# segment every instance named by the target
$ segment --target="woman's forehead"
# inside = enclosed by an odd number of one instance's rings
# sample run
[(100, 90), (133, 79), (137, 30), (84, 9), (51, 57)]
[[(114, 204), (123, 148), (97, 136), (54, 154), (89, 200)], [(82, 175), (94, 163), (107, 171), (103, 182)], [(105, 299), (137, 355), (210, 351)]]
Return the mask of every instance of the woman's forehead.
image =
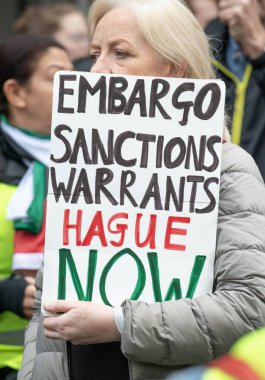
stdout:
[(108, 34), (109, 30), (116, 29), (120, 28), (120, 32), (126, 31), (126, 30), (132, 28), (130, 27), (137, 28), (138, 28), (135, 17), (133, 13), (129, 8), (125, 7), (118, 7), (111, 10), (104, 15), (98, 23), (96, 28), (97, 28), (103, 24), (105, 29), (106, 25), (109, 29), (104, 30)]

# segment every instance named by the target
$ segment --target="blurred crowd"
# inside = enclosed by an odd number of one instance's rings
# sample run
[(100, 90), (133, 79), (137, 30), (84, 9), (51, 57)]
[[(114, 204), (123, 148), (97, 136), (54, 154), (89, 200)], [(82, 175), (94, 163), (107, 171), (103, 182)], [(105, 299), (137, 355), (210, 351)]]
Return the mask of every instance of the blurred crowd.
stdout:
[[(43, 259), (45, 231), (45, 201), (46, 197), (49, 159), (53, 76), (59, 70), (76, 70), (89, 71), (94, 61), (90, 57), (90, 42), (86, 15), (69, 3), (58, 3), (50, 5), (31, 6), (17, 19), (13, 26), (13, 35), (1, 44), (0, 49), (0, 249), (0, 380), (15, 380), (22, 361), (24, 338), (24, 329), (32, 316), (35, 292), (34, 279)], [(212, 48), (212, 62), (218, 78), (222, 79), (226, 86), (226, 109), (228, 124), (232, 142), (244, 148), (254, 159), (264, 180), (265, 178), (265, 0), (186, 0), (187, 4), (207, 34)], [(247, 336), (233, 346), (230, 352), (212, 362), (186, 369), (181, 373), (171, 375), (170, 379), (211, 380), (246, 380), (265, 379), (265, 338), (264, 329)], [(250, 193), (248, 197), (256, 197)]]

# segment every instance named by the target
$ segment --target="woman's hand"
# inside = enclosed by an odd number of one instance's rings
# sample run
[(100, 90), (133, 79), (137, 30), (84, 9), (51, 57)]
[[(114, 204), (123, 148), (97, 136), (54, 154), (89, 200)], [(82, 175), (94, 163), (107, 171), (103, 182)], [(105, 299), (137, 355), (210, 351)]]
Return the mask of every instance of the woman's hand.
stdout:
[(114, 316), (114, 308), (104, 305), (90, 302), (76, 301), (56, 301), (45, 304), (44, 308), (49, 312), (56, 313), (62, 313), (64, 314), (53, 317), (46, 317), (44, 320), (44, 332), (47, 338), (54, 339), (61, 339), (70, 341), (74, 344), (88, 344), (118, 341), (120, 340), (120, 335), (116, 326)]

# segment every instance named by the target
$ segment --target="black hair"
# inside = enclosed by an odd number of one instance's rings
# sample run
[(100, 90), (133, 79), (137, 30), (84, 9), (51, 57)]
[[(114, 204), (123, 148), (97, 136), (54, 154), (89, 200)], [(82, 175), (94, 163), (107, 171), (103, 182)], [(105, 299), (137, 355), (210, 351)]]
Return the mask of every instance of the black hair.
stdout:
[(7, 115), (8, 113), (8, 102), (3, 91), (4, 83), (9, 79), (14, 79), (23, 85), (28, 82), (35, 70), (41, 57), (48, 49), (53, 47), (62, 49), (62, 50), (66, 51), (64, 47), (49, 36), (24, 34), (11, 37), (0, 45), (0, 113)]

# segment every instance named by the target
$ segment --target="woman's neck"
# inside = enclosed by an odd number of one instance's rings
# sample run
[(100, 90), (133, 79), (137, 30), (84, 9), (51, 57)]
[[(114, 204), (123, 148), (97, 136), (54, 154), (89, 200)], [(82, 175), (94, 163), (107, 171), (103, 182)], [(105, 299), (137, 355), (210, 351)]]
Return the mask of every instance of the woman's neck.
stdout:
[(31, 118), (29, 118), (22, 114), (12, 113), (7, 116), (7, 119), (10, 125), (25, 131), (31, 132), (34, 134), (46, 135), (50, 135), (50, 126), (43, 126), (42, 124)]

